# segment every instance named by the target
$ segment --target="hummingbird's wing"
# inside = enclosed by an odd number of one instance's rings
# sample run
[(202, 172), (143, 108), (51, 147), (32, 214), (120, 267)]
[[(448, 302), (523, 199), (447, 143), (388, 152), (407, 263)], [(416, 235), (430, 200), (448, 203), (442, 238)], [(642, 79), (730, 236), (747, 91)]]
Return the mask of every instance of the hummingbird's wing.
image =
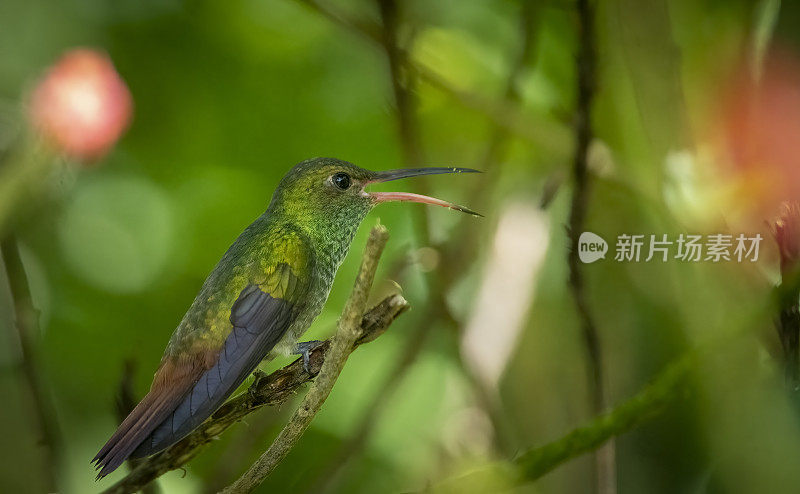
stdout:
[(231, 306), (229, 314), (230, 330), (221, 347), (210, 350), (198, 350), (164, 358), (156, 374), (150, 391), (125, 420), (93, 460), (100, 470), (98, 478), (106, 475), (118, 467), (129, 457), (141, 457), (151, 455), (179, 441), (211, 415), (244, 380), (278, 342), (294, 321), (307, 292), (310, 279), (308, 275), (311, 256), (307, 254), (305, 244), (296, 237), (288, 237), (282, 242), (300, 242), (296, 245), (280, 245), (281, 251), (297, 253), (290, 262), (274, 263), (258, 275), (254, 275)]
[(204, 372), (179, 404), (138, 447), (131, 456), (136, 457), (148, 456), (173, 444), (188, 434), (221, 406), (228, 397), (252, 372), (284, 335), (294, 319), (293, 304), (283, 299), (274, 297), (262, 290), (258, 285), (250, 284), (241, 293), (231, 310), (230, 320), (232, 329), (215, 364)]

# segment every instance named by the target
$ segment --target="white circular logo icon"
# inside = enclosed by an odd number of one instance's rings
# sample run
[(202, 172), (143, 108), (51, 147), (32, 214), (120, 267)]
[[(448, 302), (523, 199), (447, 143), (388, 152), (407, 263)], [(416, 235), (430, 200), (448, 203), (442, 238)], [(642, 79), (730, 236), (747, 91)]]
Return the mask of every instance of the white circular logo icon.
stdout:
[(591, 232), (583, 232), (579, 238), (578, 247), (580, 260), (584, 263), (593, 263), (599, 259), (604, 258), (608, 250), (608, 244), (603, 238), (596, 234)]

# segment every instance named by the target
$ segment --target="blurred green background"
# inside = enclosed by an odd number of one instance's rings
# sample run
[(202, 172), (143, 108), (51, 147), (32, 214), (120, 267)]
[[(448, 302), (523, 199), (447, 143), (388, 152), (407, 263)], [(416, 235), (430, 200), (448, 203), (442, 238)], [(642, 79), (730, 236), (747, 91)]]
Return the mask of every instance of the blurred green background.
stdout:
[[(66, 49), (85, 45), (106, 51), (132, 92), (135, 109), (130, 129), (104, 161), (88, 168), (65, 164), (47, 177), (38, 202), (26, 204), (14, 225), (41, 318), (42, 334), (37, 336), (43, 379), (54, 403), (62, 450), (58, 476), (62, 493), (97, 492), (123, 476), (125, 467), (97, 484), (89, 461), (115, 428), (114, 402), (126, 360), (135, 362), (134, 389), (143, 396), (170, 335), (210, 270), (242, 229), (263, 212), (280, 177), (296, 162), (315, 156), (334, 156), (374, 170), (405, 167), (388, 63), (380, 45), (295, 0), (176, 1), (1, 0), (0, 15), (0, 146), (8, 146), (20, 125), (17, 114), (33, 84)], [(557, 438), (593, 416), (586, 383), (586, 354), (567, 280), (567, 239), (576, 83), (577, 18), (573, 1), (418, 0), (400, 2), (399, 36), (412, 61), (437, 76), (417, 79), (412, 92), (424, 163), (487, 168), (487, 175), (423, 179), (391, 184), (480, 209), (483, 220), (412, 204), (381, 205), (366, 219), (340, 272), (328, 303), (306, 338), (329, 336), (352, 284), (368, 228), (379, 219), (392, 234), (372, 299), (401, 288), (413, 308), (382, 337), (353, 354), (331, 396), (301, 442), (257, 492), (406, 492)], [(617, 235), (760, 230), (765, 237), (759, 263), (616, 263), (612, 256), (584, 267), (589, 302), (599, 330), (609, 404), (631, 396), (688, 347), (745, 325), (745, 336), (730, 337), (695, 374), (693, 389), (658, 419), (616, 440), (618, 492), (796, 492), (800, 483), (800, 411), (783, 388), (777, 340), (769, 317), (756, 317), (778, 276), (775, 249), (762, 223), (729, 222), (704, 148), (720, 89), (743, 60), (758, 64), (772, 35), (790, 50), (799, 40), (800, 7), (789, 2), (728, 0), (607, 0), (597, 4), (598, 91), (594, 100), (590, 206), (586, 227), (612, 243)], [(23, 381), (6, 283), (0, 284), (0, 397), (0, 492), (42, 492), (44, 465)], [(158, 480), (164, 493), (212, 492), (234, 480), (268, 445), (294, 408), (266, 408), (229, 430), (186, 467)], [(591, 492), (594, 480), (591, 454), (563, 466), (517, 492)], [(376, 396), (382, 396), (374, 429), (341, 469), (332, 468)], [(430, 326), (427, 339), (393, 392), (379, 395), (420, 326)], [(376, 2), (349, 0), (325, 4), (369, 27), (382, 25)], [(435, 286), (444, 286), (450, 317), (436, 310)], [(478, 380), (497, 408), (492, 418), (474, 384)], [(455, 258), (447, 239), (456, 236), (469, 255)], [(420, 214), (430, 222), (430, 239), (420, 235)], [(476, 363), (468, 355), (483, 348), (486, 360)], [(261, 365), (266, 371), (289, 362), (283, 359)]]

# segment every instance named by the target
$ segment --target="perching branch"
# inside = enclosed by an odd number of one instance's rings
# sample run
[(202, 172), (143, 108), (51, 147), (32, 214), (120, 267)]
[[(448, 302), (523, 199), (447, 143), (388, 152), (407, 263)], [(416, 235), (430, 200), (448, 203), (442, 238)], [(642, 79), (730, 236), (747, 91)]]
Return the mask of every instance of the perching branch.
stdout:
[(42, 447), (44, 454), (43, 476), (48, 492), (58, 491), (57, 473), (60, 463), (60, 436), (55, 415), (55, 410), (41, 376), (35, 339), (40, 333), (38, 310), (34, 307), (27, 276), (20, 255), (16, 239), (13, 235), (8, 235), (2, 242), (0, 249), (14, 305), (15, 326), (17, 330), (17, 336), (21, 350), (21, 370), (31, 403), (31, 414), (39, 431), (38, 445)]
[[(591, 392), (592, 409), (595, 414), (601, 413), (605, 407), (605, 399), (602, 358), (597, 328), (590, 311), (579, 259), (579, 238), (584, 228), (589, 192), (588, 153), (592, 137), (591, 121), (593, 96), (595, 91), (596, 65), (594, 18), (594, 7), (593, 0), (577, 0), (578, 16), (579, 48), (577, 59), (577, 102), (575, 131), (576, 135), (572, 177), (574, 186), (569, 219), (569, 232), (571, 239), (571, 248), (568, 255), (569, 277), (569, 286), (577, 309), (588, 359), (587, 366), (587, 383)], [(607, 494), (616, 492), (615, 451), (613, 442), (608, 442), (596, 455), (597, 493)]]
[[(104, 494), (124, 494), (136, 492), (153, 480), (167, 472), (179, 468), (196, 456), (204, 445), (212, 441), (229, 427), (265, 405), (275, 406), (285, 403), (306, 383), (315, 379), (303, 370), (301, 358), (292, 363), (268, 375), (257, 371), (255, 380), (246, 391), (227, 402), (194, 432), (168, 449), (149, 458), (124, 478), (105, 491)], [(408, 304), (402, 296), (396, 294), (388, 297), (364, 314), (361, 323), (361, 337), (353, 344), (353, 349), (361, 345), (372, 341), (385, 332), (394, 320), (408, 308)], [(320, 371), (330, 349), (330, 342), (326, 342), (310, 354), (310, 370), (315, 377)]]
[(263, 481), (286, 456), (297, 443), (329, 395), (357, 341), (367, 336), (363, 333), (360, 321), (363, 314), (375, 275), (379, 259), (388, 239), (388, 230), (379, 224), (372, 229), (365, 250), (360, 270), (352, 292), (346, 303), (338, 324), (338, 330), (331, 341), (327, 357), (321, 367), (319, 375), (285, 427), (278, 435), (266, 452), (234, 483), (222, 491), (225, 494), (249, 493)]

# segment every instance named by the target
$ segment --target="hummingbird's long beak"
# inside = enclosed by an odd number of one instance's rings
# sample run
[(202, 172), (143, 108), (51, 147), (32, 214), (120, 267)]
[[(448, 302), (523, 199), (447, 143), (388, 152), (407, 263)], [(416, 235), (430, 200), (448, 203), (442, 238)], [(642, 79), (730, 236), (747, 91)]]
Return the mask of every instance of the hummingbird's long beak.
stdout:
[[(425, 168), (417, 168), (390, 170), (376, 173), (366, 184), (386, 182), (399, 179), (425, 175), (460, 173), (481, 173), (477, 170), (467, 168), (445, 167), (427, 167)], [(376, 203), (396, 201), (407, 202), (414, 202), (426, 204), (442, 206), (476, 216), (482, 216), (482, 215), (465, 207), (435, 198), (418, 194), (402, 192), (372, 192), (368, 193)]]

